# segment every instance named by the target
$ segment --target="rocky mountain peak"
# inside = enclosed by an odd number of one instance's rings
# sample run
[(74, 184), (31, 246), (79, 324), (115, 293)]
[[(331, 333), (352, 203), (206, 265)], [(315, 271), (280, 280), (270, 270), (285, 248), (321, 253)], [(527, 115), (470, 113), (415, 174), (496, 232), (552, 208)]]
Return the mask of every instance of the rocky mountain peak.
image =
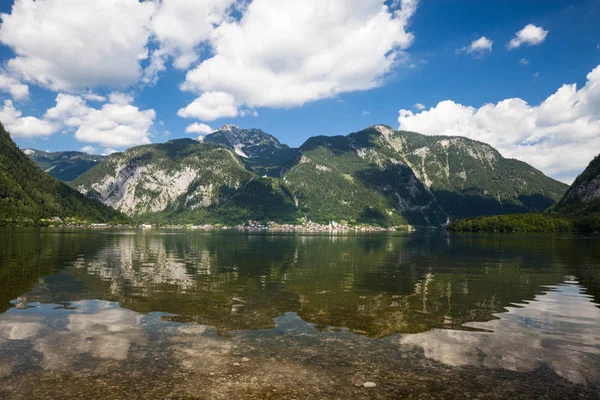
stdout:
[(233, 124), (227, 124), (225, 125), (224, 125), (216, 131), (234, 131), (241, 130), (243, 129)]
[(395, 132), (393, 128), (389, 126), (379, 124), (372, 127), (385, 137), (388, 138), (394, 134)]
[(286, 146), (281, 144), (278, 139), (260, 129), (244, 129), (232, 124), (228, 124), (223, 126), (216, 131), (205, 136), (202, 141), (205, 142), (221, 144), (230, 147), (240, 156), (244, 158), (251, 158), (267, 150), (271, 151), (279, 149), (286, 148)]

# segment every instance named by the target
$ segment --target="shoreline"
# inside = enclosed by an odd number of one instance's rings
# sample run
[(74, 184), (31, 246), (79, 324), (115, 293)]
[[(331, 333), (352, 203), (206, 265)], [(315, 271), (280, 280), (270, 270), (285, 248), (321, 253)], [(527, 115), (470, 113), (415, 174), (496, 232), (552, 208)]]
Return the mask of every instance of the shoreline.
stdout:
[(233, 225), (207, 224), (200, 225), (180, 224), (173, 225), (133, 224), (88, 223), (64, 223), (42, 224), (13, 224), (1, 225), (7, 227), (16, 227), (61, 228), (94, 229), (132, 229), (144, 231), (149, 231), (165, 229), (171, 230), (194, 231), (228, 231), (249, 232), (314, 233), (346, 233), (369, 232), (413, 232), (417, 230), (413, 225), (406, 225), (387, 227), (383, 227), (372, 225), (360, 225), (354, 226), (338, 224), (339, 223), (321, 224), (311, 222), (303, 224), (282, 224), (270, 223), (266, 224), (254, 222), (250, 222), (246, 224)]

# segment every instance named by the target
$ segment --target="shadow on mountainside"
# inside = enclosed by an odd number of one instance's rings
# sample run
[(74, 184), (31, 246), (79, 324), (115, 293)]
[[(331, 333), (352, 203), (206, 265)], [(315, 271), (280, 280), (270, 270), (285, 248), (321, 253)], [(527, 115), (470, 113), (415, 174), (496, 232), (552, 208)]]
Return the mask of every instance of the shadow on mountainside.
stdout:
[[(370, 168), (359, 171), (355, 173), (355, 177), (368, 187), (375, 189), (384, 196), (387, 201), (387, 206), (391, 209), (399, 210), (406, 220), (408, 224), (416, 226), (441, 226), (446, 220), (446, 216), (440, 207), (436, 204), (435, 199), (432, 195), (418, 179), (410, 168), (405, 165), (401, 165), (389, 164), (382, 169), (375, 164), (371, 164)], [(410, 203), (410, 207), (406, 205)]]
[(492, 197), (484, 195), (480, 189), (474, 188), (465, 188), (461, 193), (444, 190), (431, 189), (433, 194), (444, 211), (449, 215), (452, 220), (486, 215), (513, 214), (526, 213), (538, 210), (542, 210), (553, 204), (553, 200), (542, 195), (522, 196), (515, 198), (514, 202), (502, 201)]

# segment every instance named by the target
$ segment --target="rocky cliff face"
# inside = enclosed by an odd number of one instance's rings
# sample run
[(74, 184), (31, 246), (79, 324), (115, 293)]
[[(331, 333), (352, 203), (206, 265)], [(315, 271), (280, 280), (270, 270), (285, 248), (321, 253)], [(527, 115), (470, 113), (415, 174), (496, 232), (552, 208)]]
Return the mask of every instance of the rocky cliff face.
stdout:
[(541, 172), (522, 162), (505, 158), (489, 145), (460, 137), (433, 137), (411, 132), (394, 131), (391, 127), (379, 125), (345, 136), (309, 138), (299, 149), (290, 149), (272, 136), (258, 129), (245, 130), (231, 125), (227, 125), (199, 141), (185, 139), (177, 140), (162, 144), (140, 146), (112, 156), (77, 179), (74, 184), (81, 192), (130, 215), (164, 214), (164, 218), (197, 222), (227, 216), (228, 220), (266, 218), (274, 220), (304, 218), (319, 222), (340, 221), (389, 225), (409, 224), (423, 226), (441, 226), (450, 219), (477, 215), (537, 211), (547, 208), (562, 196), (568, 186), (544, 176)]
[(207, 207), (219, 201), (220, 194), (226, 188), (235, 189), (250, 178), (251, 173), (247, 171), (238, 157), (229, 149), (219, 145), (199, 143), (184, 139), (161, 144), (136, 147), (109, 157), (103, 163), (74, 181), (73, 185), (81, 192), (129, 215), (140, 215), (161, 212), (177, 203), (189, 210)]
[(567, 212), (574, 212), (589, 208), (600, 202), (600, 155), (593, 159), (583, 173), (579, 175), (561, 200), (556, 206), (555, 209)]

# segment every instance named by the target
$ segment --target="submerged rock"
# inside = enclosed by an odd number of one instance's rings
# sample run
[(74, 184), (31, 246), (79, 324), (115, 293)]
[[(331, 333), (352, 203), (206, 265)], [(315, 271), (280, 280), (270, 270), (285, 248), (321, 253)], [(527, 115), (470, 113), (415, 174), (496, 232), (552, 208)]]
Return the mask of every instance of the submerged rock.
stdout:
[(355, 374), (352, 379), (352, 381), (355, 387), (362, 387), (365, 381), (364, 376), (363, 376), (359, 374)]

